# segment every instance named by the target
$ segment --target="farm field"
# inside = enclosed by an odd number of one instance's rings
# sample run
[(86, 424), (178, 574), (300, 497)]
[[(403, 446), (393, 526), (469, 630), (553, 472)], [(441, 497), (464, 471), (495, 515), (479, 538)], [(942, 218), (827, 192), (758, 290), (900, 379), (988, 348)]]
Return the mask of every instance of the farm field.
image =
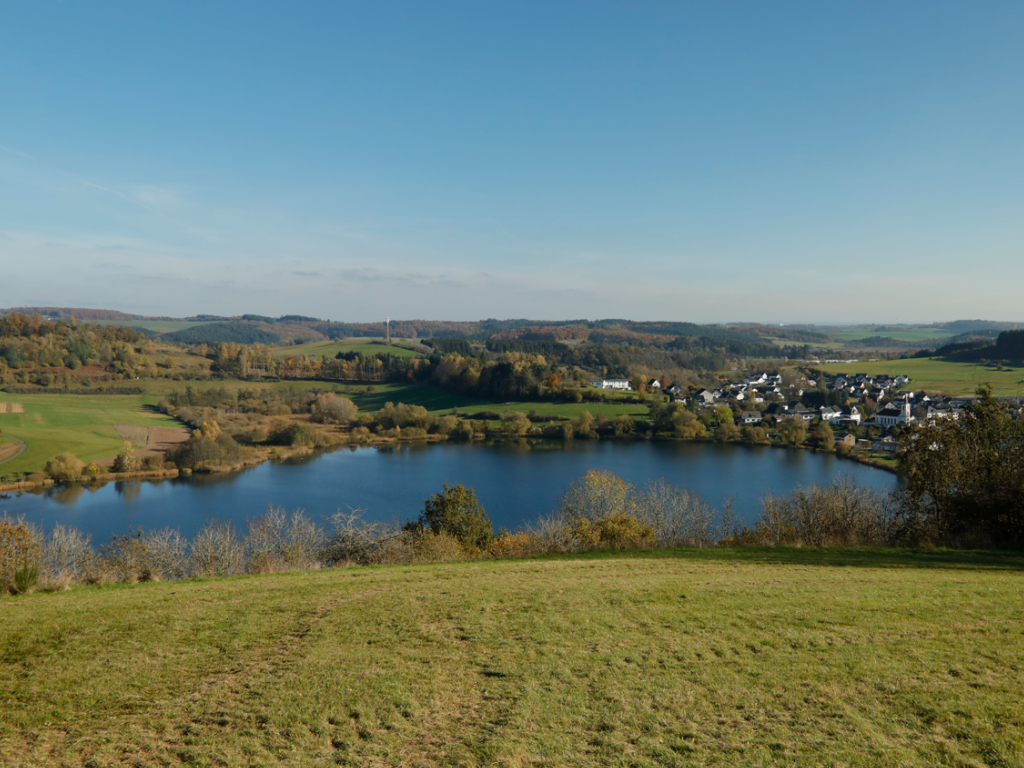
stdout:
[(999, 371), (992, 367), (972, 363), (952, 362), (936, 358), (917, 358), (915, 359), (891, 360), (850, 364), (824, 364), (812, 366), (829, 374), (844, 373), (866, 373), (871, 375), (884, 374), (894, 375), (905, 374), (913, 379), (909, 387), (915, 390), (941, 391), (952, 396), (973, 394), (980, 384), (991, 384), (995, 396), (1013, 396), (1019, 393), (1024, 395), (1024, 368), (1020, 367)]
[(464, 408), (460, 407), (460, 412), (468, 414), (486, 410), (501, 412), (516, 411), (527, 413), (534, 411), (540, 415), (555, 415), (575, 417), (586, 411), (595, 416), (602, 412), (610, 419), (621, 415), (646, 416), (648, 409), (646, 405), (640, 404), (618, 403), (614, 401), (600, 403), (594, 402), (586, 403), (516, 402), (496, 402), (482, 405), (470, 406)]
[[(340, 340), (323, 341), (285, 347), (274, 348), (272, 353), (275, 358), (303, 355), (319, 357), (323, 356), (334, 357), (339, 353), (357, 352), (366, 355), (388, 353), (398, 356), (416, 356), (416, 352), (403, 346), (393, 345), (389, 347), (383, 344), (383, 339), (377, 340), (363, 337)], [(399, 345), (415, 344), (415, 340), (394, 340)], [(371, 343), (373, 341), (381, 341), (377, 344)]]
[(20, 442), (10, 435), (0, 434), (0, 464), (13, 458), (20, 448)]
[(609, 419), (624, 414), (644, 417), (648, 406), (614, 402), (593, 403), (497, 402), (450, 393), (429, 385), (385, 383), (347, 384), (323, 381), (283, 381), (263, 383), (232, 380), (178, 381), (166, 379), (148, 379), (129, 383), (146, 388), (140, 395), (72, 395), (55, 393), (23, 395), (0, 393), (0, 404), (16, 402), (24, 405), (25, 413), (0, 413), (0, 428), (5, 436), (19, 437), (27, 443), (27, 450), (16, 459), (3, 464), (1, 474), (39, 471), (49, 459), (67, 451), (86, 461), (112, 457), (119, 452), (123, 442), (114, 425), (133, 425), (145, 427), (178, 427), (179, 423), (159, 413), (155, 408), (163, 396), (190, 386), (198, 390), (223, 388), (236, 393), (241, 389), (304, 390), (333, 391), (352, 399), (361, 412), (374, 414), (388, 402), (423, 406), (434, 415), (449, 413), (454, 407), (467, 415), (481, 411), (517, 411), (574, 417), (586, 410), (595, 416), (603, 412)]
[(151, 427), (180, 426), (177, 422), (151, 409), (145, 409), (142, 395), (100, 395), (94, 396), (35, 394), (29, 395), (11, 395), (0, 392), (0, 402), (17, 402), (23, 405), (24, 413), (0, 413), (0, 427), (5, 435), (21, 438), (28, 445), (24, 454), (0, 466), (0, 474), (38, 471), (50, 458), (69, 451), (85, 462), (115, 456), (124, 442), (114, 428), (115, 424)]
[(867, 550), (709, 550), (608, 553), (522, 560), (344, 569), (202, 581), (76, 588), (70, 592), (1, 598), (0, 753), (10, 765), (454, 765), (647, 766), (882, 765), (1020, 765), (1024, 760), (1024, 639), (1019, 622), (1022, 557), (967, 552)]
[(849, 342), (872, 337), (888, 337), (898, 341), (920, 343), (924, 346), (934, 346), (956, 335), (948, 330), (923, 326), (907, 326), (893, 325), (887, 326), (867, 325), (850, 327), (822, 329), (827, 333), (839, 341)]
[(461, 414), (468, 415), (482, 411), (494, 411), (498, 412), (517, 411), (527, 413), (534, 411), (541, 415), (561, 415), (574, 417), (587, 410), (594, 416), (603, 412), (610, 418), (624, 414), (643, 416), (647, 414), (647, 405), (615, 402), (614, 399), (604, 403), (584, 403), (516, 402), (485, 400), (447, 392), (428, 385), (388, 383), (372, 385), (372, 393), (367, 393), (364, 385), (340, 385), (338, 391), (351, 399), (361, 411), (372, 413), (381, 408), (387, 402), (421, 405), (434, 415), (442, 415), (457, 407)]

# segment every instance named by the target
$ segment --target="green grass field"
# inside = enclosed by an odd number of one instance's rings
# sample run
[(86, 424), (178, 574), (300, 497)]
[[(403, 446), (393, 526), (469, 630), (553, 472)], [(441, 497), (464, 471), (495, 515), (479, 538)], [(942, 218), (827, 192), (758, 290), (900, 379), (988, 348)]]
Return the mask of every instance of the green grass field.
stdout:
[(116, 434), (113, 424), (126, 424), (144, 426), (178, 426), (177, 422), (159, 413), (144, 407), (143, 396), (122, 396), (104, 395), (90, 396), (68, 395), (13, 395), (0, 392), (0, 402), (18, 402), (24, 406), (24, 413), (0, 413), (0, 427), (6, 435), (15, 436), (25, 441), (27, 449), (19, 458), (0, 464), (0, 474), (38, 471), (50, 458), (69, 451), (85, 462), (113, 456), (120, 451), (124, 441)]
[(902, 360), (821, 365), (813, 366), (830, 374), (841, 373), (866, 373), (871, 375), (884, 374), (894, 375), (905, 374), (913, 379), (910, 387), (917, 390), (941, 391), (951, 396), (973, 394), (980, 384), (991, 384), (996, 396), (1013, 396), (1019, 393), (1024, 395), (1024, 368), (1019, 367), (1000, 371), (991, 366), (984, 366), (972, 363), (950, 362), (934, 358), (919, 358)]
[[(888, 337), (898, 341), (920, 343), (924, 346), (932, 346), (951, 338), (954, 334), (945, 329), (933, 328), (926, 326), (906, 326), (864, 325), (850, 327), (825, 329), (825, 332), (837, 340), (847, 342), (873, 337)], [(888, 330), (875, 330), (882, 327)]]
[(591, 402), (578, 403), (522, 402), (495, 402), (482, 405), (470, 406), (459, 410), (465, 413), (474, 413), (484, 410), (488, 410), (500, 412), (515, 411), (526, 413), (533, 411), (540, 415), (554, 415), (575, 417), (586, 411), (595, 416), (602, 412), (610, 419), (622, 415), (627, 415), (645, 417), (648, 412), (647, 406), (640, 404), (627, 404), (611, 401), (602, 403)]
[(334, 357), (340, 352), (356, 352), (366, 355), (389, 353), (398, 356), (414, 356), (418, 354), (406, 346), (415, 343), (411, 340), (395, 340), (392, 346), (370, 343), (374, 339), (364, 338), (349, 338), (342, 340), (315, 342), (294, 346), (275, 348), (272, 355), (277, 358), (283, 358), (291, 355), (322, 356)]
[(179, 424), (154, 410), (161, 398), (173, 391), (182, 391), (188, 386), (201, 390), (223, 388), (236, 393), (241, 389), (306, 390), (334, 391), (352, 399), (362, 413), (374, 414), (388, 402), (421, 405), (434, 415), (449, 413), (454, 407), (467, 414), (483, 411), (518, 411), (574, 417), (586, 410), (595, 416), (602, 412), (610, 419), (622, 414), (645, 416), (648, 406), (614, 402), (590, 403), (499, 402), (464, 396), (427, 385), (386, 383), (349, 384), (321, 381), (285, 381), (262, 383), (233, 380), (177, 381), (166, 379), (152, 379), (130, 383), (142, 385), (146, 391), (140, 395), (103, 395), (89, 396), (58, 394), (19, 395), (0, 393), (0, 402), (20, 402), (26, 407), (24, 414), (0, 414), (0, 430), (25, 441), (28, 447), (23, 455), (0, 466), (0, 474), (39, 471), (49, 459), (67, 451), (86, 461), (115, 456), (123, 444), (113, 428), (113, 424), (132, 424), (142, 426), (162, 426)]
[(1024, 637), (1020, 622), (1023, 557), (967, 553), (779, 549), (622, 553), (515, 561), (365, 568), (124, 587), (79, 587), (70, 592), (0, 598), (0, 760), (4, 765), (373, 766), (1018, 766), (1024, 764)]
[(612, 401), (599, 403), (510, 402), (478, 399), (444, 391), (427, 385), (390, 383), (370, 385), (372, 392), (367, 394), (365, 385), (341, 385), (338, 390), (353, 401), (362, 412), (374, 413), (388, 402), (425, 406), (434, 416), (450, 412), (456, 406), (462, 414), (471, 414), (483, 411), (494, 411), (498, 412), (517, 411), (527, 413), (534, 411), (541, 415), (561, 415), (574, 417), (587, 410), (593, 415), (604, 413), (610, 418), (624, 414), (645, 416), (648, 410), (646, 405), (629, 404)]

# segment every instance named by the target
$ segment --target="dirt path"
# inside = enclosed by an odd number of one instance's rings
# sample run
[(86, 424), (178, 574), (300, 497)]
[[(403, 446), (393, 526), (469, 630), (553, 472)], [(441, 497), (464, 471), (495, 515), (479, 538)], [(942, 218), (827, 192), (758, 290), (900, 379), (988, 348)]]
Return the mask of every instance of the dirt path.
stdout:
[(4, 450), (7, 446), (0, 447), (0, 464), (3, 464), (21, 456), (25, 451), (27, 447), (26, 443), (22, 439), (10, 435), (18, 444), (18, 450), (13, 455), (2, 458)]

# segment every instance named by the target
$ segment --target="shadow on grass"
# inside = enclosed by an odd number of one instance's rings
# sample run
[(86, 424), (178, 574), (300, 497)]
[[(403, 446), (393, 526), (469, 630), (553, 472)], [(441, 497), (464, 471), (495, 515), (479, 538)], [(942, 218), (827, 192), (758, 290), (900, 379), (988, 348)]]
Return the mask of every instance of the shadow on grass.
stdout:
[(958, 570), (998, 570), (1017, 571), (1024, 570), (1024, 553), (983, 550), (914, 549), (852, 547), (804, 548), (800, 547), (726, 547), (706, 549), (682, 548), (656, 550), (602, 551), (566, 556), (578, 559), (626, 558), (647, 559), (681, 559), (701, 561), (777, 564), (834, 567), (903, 568), (928, 568)]
[(479, 399), (453, 394), (425, 384), (399, 384), (401, 385), (375, 386), (372, 392), (360, 391), (360, 385), (352, 385), (356, 390), (347, 395), (361, 411), (371, 413), (383, 408), (386, 402), (423, 406), (429, 411), (447, 411), (453, 408), (480, 404), (486, 402)]

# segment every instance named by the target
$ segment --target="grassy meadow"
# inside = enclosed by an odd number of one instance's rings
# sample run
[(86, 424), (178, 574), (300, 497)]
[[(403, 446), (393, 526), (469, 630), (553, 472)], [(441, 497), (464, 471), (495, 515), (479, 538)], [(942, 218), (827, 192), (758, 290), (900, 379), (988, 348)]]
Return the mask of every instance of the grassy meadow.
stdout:
[(177, 422), (144, 405), (143, 396), (99, 395), (94, 396), (45, 394), (17, 395), (0, 392), (0, 402), (17, 402), (23, 405), (24, 413), (0, 413), (0, 427), (6, 435), (15, 436), (25, 441), (27, 448), (21, 456), (0, 465), (0, 474), (38, 471), (50, 458), (69, 451), (85, 462), (117, 455), (124, 442), (114, 428), (115, 423), (148, 427), (179, 426)]
[(1020, 622), (1023, 557), (961, 552), (870, 550), (727, 550), (718, 549), (598, 554), (540, 559), (350, 569), (131, 586), (80, 587), (69, 592), (0, 598), (0, 762), (12, 766), (114, 765), (265, 766), (766, 766), (1011, 766), (1024, 764), (1024, 636)]
[(889, 326), (866, 325), (850, 327), (821, 329), (837, 340), (845, 342), (854, 342), (864, 338), (881, 337), (888, 337), (898, 341), (917, 343), (930, 347), (943, 342), (956, 334), (945, 329), (926, 326), (907, 326), (893, 325)]
[(0, 392), (0, 402), (23, 403), (25, 414), (0, 414), (0, 428), (5, 436), (17, 436), (29, 446), (19, 458), (0, 464), (0, 475), (40, 470), (47, 461), (59, 454), (69, 452), (86, 461), (112, 457), (120, 451), (123, 442), (114, 429), (115, 424), (146, 426), (181, 426), (178, 422), (157, 412), (156, 405), (168, 392), (184, 390), (187, 385), (197, 389), (223, 388), (233, 392), (243, 389), (300, 390), (321, 390), (337, 392), (351, 399), (362, 413), (376, 413), (387, 402), (421, 405), (434, 415), (449, 413), (454, 407), (466, 414), (488, 411), (518, 411), (574, 417), (586, 410), (595, 416), (602, 412), (610, 419), (623, 414), (643, 417), (648, 406), (620, 403), (613, 400), (602, 403), (499, 402), (460, 395), (422, 384), (388, 383), (349, 384), (323, 381), (282, 381), (263, 383), (232, 380), (177, 381), (166, 379), (147, 379), (129, 382), (146, 390), (140, 395), (81, 395), (53, 393), (22, 395)]
[(952, 362), (936, 358), (918, 358), (914, 359), (862, 362), (851, 364), (824, 364), (812, 366), (829, 374), (844, 373), (866, 373), (871, 375), (886, 374), (893, 375), (906, 374), (913, 379), (910, 387), (915, 390), (940, 391), (952, 396), (973, 394), (980, 384), (991, 384), (995, 396), (1013, 396), (1019, 393), (1024, 395), (1024, 367), (1011, 368), (1001, 371), (992, 366), (985, 366), (973, 363)]

